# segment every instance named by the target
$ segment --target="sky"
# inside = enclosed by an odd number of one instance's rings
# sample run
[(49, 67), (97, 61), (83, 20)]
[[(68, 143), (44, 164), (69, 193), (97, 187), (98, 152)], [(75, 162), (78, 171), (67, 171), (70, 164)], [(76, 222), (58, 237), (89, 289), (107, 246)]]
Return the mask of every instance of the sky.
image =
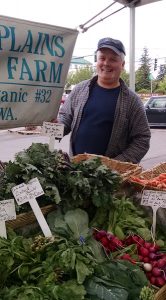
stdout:
[[(62, 0), (58, 1), (54, 0), (49, 0), (45, 1), (41, 0), (28, 1), (16, 0), (6, 0), (1, 2), (1, 7), (0, 11), (1, 15), (13, 17), (37, 22), (60, 26), (70, 28), (78, 28), (79, 24), (83, 24), (89, 20), (94, 16), (114, 2), (111, 0), (86, 0), (82, 1), (78, 0)], [(136, 8), (135, 13), (135, 53), (136, 67), (143, 52), (143, 48), (147, 47), (149, 51), (149, 55), (151, 59), (158, 58), (158, 64), (166, 63), (166, 43), (165, 39), (166, 21), (165, 12), (166, 14), (166, 0), (163, 0)], [(113, 38), (120, 39), (125, 46), (127, 55), (126, 56), (126, 70), (128, 70), (129, 62), (130, 27), (130, 8), (126, 8), (105, 19), (89, 29), (84, 33), (79, 33), (73, 53), (74, 56), (83, 56), (88, 60), (93, 63), (93, 55), (99, 39), (108, 36)], [(116, 3), (114, 5), (87, 25), (88, 26), (92, 23), (102, 19), (116, 10), (122, 8), (122, 4)]]

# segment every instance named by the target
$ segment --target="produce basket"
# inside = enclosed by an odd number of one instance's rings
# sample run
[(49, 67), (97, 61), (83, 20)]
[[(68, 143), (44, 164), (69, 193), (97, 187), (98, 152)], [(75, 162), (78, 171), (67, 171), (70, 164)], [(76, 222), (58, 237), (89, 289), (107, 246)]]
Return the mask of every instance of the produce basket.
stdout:
[(165, 300), (166, 298), (166, 284), (161, 288), (159, 290), (155, 295), (155, 296), (154, 300)]
[(100, 155), (88, 154), (78, 154), (72, 158), (72, 162), (77, 163), (81, 162), (82, 161), (95, 158), (99, 158), (101, 160), (102, 164), (106, 165), (109, 168), (118, 172), (122, 177), (123, 181), (125, 181), (132, 175), (136, 175), (141, 173), (142, 169), (142, 167), (137, 164), (134, 164), (126, 162), (122, 162), (117, 160), (111, 159), (108, 157)]
[[(166, 182), (165, 182), (161, 180), (161, 186), (159, 183), (156, 187), (155, 184), (155, 180), (162, 174), (166, 174), (166, 162), (165, 162), (157, 165), (151, 169), (147, 170), (142, 172), (136, 176), (133, 177), (133, 175), (129, 177), (128, 181), (134, 185), (137, 189), (142, 190), (146, 188), (147, 189), (157, 190), (162, 191), (166, 191)], [(139, 180), (139, 179), (143, 180), (145, 181), (141, 183)], [(138, 182), (137, 180), (138, 178)], [(137, 178), (134, 178), (135, 177)]]
[[(22, 228), (23, 227), (27, 225), (29, 225), (35, 222), (36, 220), (36, 218), (33, 212), (31, 210), (30, 212), (19, 214), (16, 219), (12, 220), (6, 222), (6, 225), (14, 229)], [(56, 209), (56, 205), (50, 204), (52, 205), (48, 205), (41, 208), (42, 213), (46, 216), (48, 213)]]

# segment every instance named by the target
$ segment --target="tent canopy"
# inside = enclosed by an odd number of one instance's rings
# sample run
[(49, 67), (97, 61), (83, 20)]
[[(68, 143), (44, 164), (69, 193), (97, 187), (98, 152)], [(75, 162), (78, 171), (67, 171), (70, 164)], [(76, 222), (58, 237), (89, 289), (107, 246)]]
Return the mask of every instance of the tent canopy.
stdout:
[(116, 0), (116, 2), (118, 2), (126, 6), (132, 7), (132, 6), (136, 7), (152, 3), (159, 1), (162, 1), (160, 0)]

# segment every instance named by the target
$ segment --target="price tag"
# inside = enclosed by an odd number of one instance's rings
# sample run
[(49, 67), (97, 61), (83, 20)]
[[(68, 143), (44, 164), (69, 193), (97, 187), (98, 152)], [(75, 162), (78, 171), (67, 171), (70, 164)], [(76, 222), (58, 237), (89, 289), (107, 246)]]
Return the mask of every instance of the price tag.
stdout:
[(7, 238), (6, 229), (5, 221), (10, 220), (16, 219), (16, 213), (15, 208), (14, 199), (8, 199), (10, 200), (6, 200), (0, 201), (0, 236), (3, 237)]
[(14, 196), (16, 201), (18, 204), (19, 205), (23, 204), (29, 201), (28, 188), (26, 184), (25, 183), (21, 183), (23, 184), (20, 184), (12, 188), (12, 192)]
[(152, 230), (154, 239), (155, 239), (156, 229), (156, 214), (159, 207), (164, 208), (166, 208), (166, 192), (157, 191), (151, 190), (144, 190), (142, 195), (141, 204), (141, 205), (148, 206), (152, 207), (153, 213), (153, 221)]
[(53, 235), (52, 234), (48, 225), (37, 202), (36, 199), (38, 197), (44, 194), (44, 192), (42, 188), (38, 179), (36, 177), (28, 182), (28, 184), (23, 183), (12, 188), (12, 192), (16, 200), (19, 205), (26, 203), (24, 202), (29, 202), (38, 222), (43, 232), (46, 237), (50, 237)]
[(42, 129), (43, 133), (49, 136), (50, 138), (49, 145), (49, 149), (52, 153), (54, 151), (54, 147), (55, 139), (58, 139), (59, 141), (63, 138), (64, 130), (64, 124), (61, 124), (49, 122), (43, 122), (43, 126)]
[(33, 178), (33, 179), (29, 181), (27, 185), (28, 191), (29, 196), (33, 198), (36, 198), (44, 194), (44, 192), (40, 183), (38, 179), (39, 178)]
[(59, 139), (63, 138), (64, 130), (64, 124), (55, 123), (49, 122), (43, 122), (43, 133), (49, 136), (53, 136), (55, 138)]

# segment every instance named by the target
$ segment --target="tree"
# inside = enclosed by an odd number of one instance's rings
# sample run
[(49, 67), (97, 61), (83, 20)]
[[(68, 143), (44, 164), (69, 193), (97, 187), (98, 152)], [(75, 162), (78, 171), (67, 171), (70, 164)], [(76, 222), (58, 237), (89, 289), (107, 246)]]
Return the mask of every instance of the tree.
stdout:
[(166, 74), (160, 82), (159, 80), (157, 87), (155, 91), (159, 93), (161, 93), (166, 94)]
[(162, 80), (166, 74), (166, 64), (161, 64), (160, 67), (157, 78), (155, 79), (159, 80)]
[(86, 66), (86, 67), (78, 69), (74, 72), (74, 71), (68, 73), (66, 84), (66, 88), (68, 88), (72, 86), (70, 85), (74, 85), (84, 80), (92, 78), (94, 74), (94, 71), (92, 66)]
[(129, 73), (126, 72), (126, 70), (124, 70), (121, 75), (121, 77), (124, 81), (126, 84), (127, 85), (129, 86)]
[(148, 48), (147, 50), (146, 46), (143, 50), (143, 53), (140, 59), (140, 66), (136, 72), (136, 90), (137, 92), (143, 89), (146, 89), (148, 92), (150, 89), (150, 82), (151, 64), (151, 58), (149, 58)]

